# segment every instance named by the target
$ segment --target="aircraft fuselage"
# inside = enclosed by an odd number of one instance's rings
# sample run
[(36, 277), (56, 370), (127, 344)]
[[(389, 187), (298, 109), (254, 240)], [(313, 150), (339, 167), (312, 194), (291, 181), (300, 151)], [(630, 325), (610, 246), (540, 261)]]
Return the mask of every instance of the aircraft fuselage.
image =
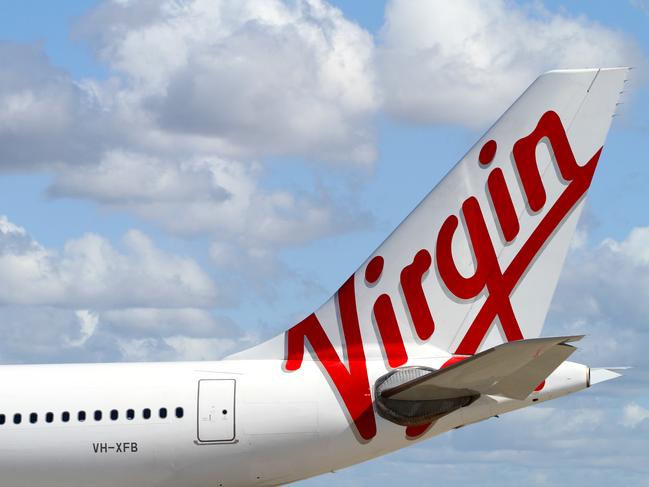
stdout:
[[(416, 438), (407, 438), (406, 429), (376, 416), (378, 434), (368, 442), (359, 438), (317, 362), (306, 360), (299, 374), (286, 372), (281, 361), (228, 360), (219, 362), (120, 364), (1, 366), (0, 421), (0, 470), (4, 487), (64, 486), (111, 487), (115, 485), (139, 487), (203, 487), (283, 484), (365, 461), (449, 430), (587, 387), (588, 368), (567, 361), (549, 377), (544, 388), (523, 401), (487, 396), (439, 420)], [(371, 384), (386, 371), (382, 361), (367, 361)], [(418, 361), (422, 364), (439, 368), (445, 357)]]

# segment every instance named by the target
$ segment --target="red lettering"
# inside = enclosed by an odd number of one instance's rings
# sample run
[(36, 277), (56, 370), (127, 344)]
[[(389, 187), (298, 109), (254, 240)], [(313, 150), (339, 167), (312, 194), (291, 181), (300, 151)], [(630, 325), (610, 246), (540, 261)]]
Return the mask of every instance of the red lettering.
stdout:
[[(562, 176), (570, 183), (544, 217), (499, 279), (493, 280), (497, 285), (497, 295), (489, 289), (490, 294), (456, 350), (456, 354), (475, 354), (497, 315), (499, 317), (508, 340), (523, 338), (515, 327), (516, 320), (510, 305), (504, 306), (503, 297), (509, 300), (509, 296), (543, 246), (586, 192), (592, 180), (602, 149), (600, 148), (585, 165), (579, 166), (576, 162), (560, 119), (554, 112), (546, 112), (539, 122), (535, 130), (528, 136), (518, 141), (514, 146), (517, 167), (533, 167), (538, 174), (538, 169), (535, 156), (536, 146), (541, 139), (547, 137), (549, 141)], [(531, 188), (525, 190), (528, 197), (533, 199), (539, 188)], [(483, 241), (484, 246), (494, 248), (488, 239)], [(545, 201), (545, 191), (541, 184), (540, 188), (543, 192), (543, 201)]]
[(366, 362), (356, 308), (354, 284), (353, 274), (339, 290), (337, 296), (344, 338), (343, 346), (346, 351), (349, 369), (342, 362), (314, 313), (287, 331), (287, 359), (284, 367), (290, 371), (298, 370), (302, 364), (305, 347), (305, 340), (309, 341), (316, 355), (334, 384), (360, 436), (365, 440), (369, 440), (376, 435), (376, 426)]
[(479, 153), (479, 160), (480, 164), (485, 165), (485, 166), (491, 163), (492, 160), (494, 159), (497, 148), (497, 143), (493, 140), (489, 140), (484, 144)]
[(400, 275), (400, 280), (403, 293), (415, 329), (420, 339), (425, 340), (431, 336), (435, 328), (434, 322), (422, 285), (422, 280), (424, 276), (428, 271), (431, 265), (432, 261), (430, 254), (427, 250), (421, 249), (415, 256), (412, 263), (404, 268)]
[(539, 142), (547, 137), (551, 145), (560, 173), (564, 180), (573, 181), (582, 168), (578, 164), (573, 153), (566, 133), (558, 114), (553, 111), (548, 111), (542, 116), (533, 132), (516, 142), (513, 147), (513, 154), (517, 170), (530, 208), (534, 211), (538, 211), (545, 205), (546, 193), (538, 167), (536, 156), (536, 149)]
[(395, 314), (390, 296), (386, 294), (382, 294), (377, 300), (373, 308), (375, 320), (378, 327), (388, 362), (391, 367), (397, 367), (407, 363), (408, 356)]
[(381, 276), (384, 264), (384, 259), (380, 256), (375, 256), (368, 264), (365, 271), (365, 278), (368, 284), (374, 284)]
[[(485, 288), (489, 291), (489, 297), (494, 303), (494, 310), (499, 317), (501, 325), (509, 341), (523, 338), (509, 299), (509, 295), (505, 290), (497, 256), (486, 225), (478, 200), (474, 197), (470, 197), (462, 204), (462, 210), (468, 231), (475, 260), (475, 273), (470, 277), (464, 277), (456, 267), (452, 254), (452, 238), (458, 223), (457, 217), (451, 216), (444, 223), (439, 233), (436, 249), (436, 256), (440, 277), (449, 290), (456, 296), (462, 299), (471, 299), (475, 297)], [(466, 355), (466, 348), (459, 349), (456, 353)], [(485, 335), (479, 337), (481, 342)]]
[[(474, 275), (466, 277), (459, 272), (452, 255), (452, 241), (459, 222), (458, 216), (451, 215), (444, 222), (437, 237), (435, 256), (441, 279), (450, 292), (460, 299), (473, 299), (483, 292), (487, 292), (485, 301), (456, 350), (457, 355), (474, 355), (497, 317), (508, 341), (523, 338), (510, 302), (510, 295), (544, 245), (583, 196), (590, 185), (601, 151), (597, 151), (585, 165), (578, 166), (560, 118), (551, 110), (542, 116), (533, 132), (515, 143), (512, 151), (525, 196), (532, 211), (538, 211), (545, 205), (546, 195), (536, 158), (536, 147), (543, 138), (548, 139), (561, 175), (568, 185), (534, 230), (505, 271), (501, 269), (479, 202), (476, 197), (469, 197), (462, 204), (461, 213), (465, 221), (471, 250), (475, 263)], [(287, 331), (286, 370), (293, 371), (301, 367), (307, 340), (330, 378), (356, 429), (363, 439), (369, 440), (377, 434), (366, 361), (357, 311), (353, 275), (343, 285), (336, 296), (343, 334), (342, 344), (347, 360), (344, 364), (314, 313)], [(413, 326), (420, 339), (426, 340), (434, 333), (435, 325), (421, 282), (432, 264), (431, 254), (422, 248), (400, 274), (400, 283)], [(373, 305), (373, 312), (390, 367), (397, 367), (407, 362), (408, 357), (390, 296), (382, 293)], [(517, 216), (501, 169), (495, 169), (488, 177), (487, 188), (506, 241), (512, 241), (520, 230)], [(366, 266), (365, 277), (368, 284), (374, 284), (381, 276), (384, 262), (382, 256), (377, 256)], [(481, 164), (488, 165), (494, 158), (498, 145), (491, 139), (481, 149), (479, 159)], [(431, 425), (425, 424), (406, 429), (406, 435), (412, 438), (423, 434)], [(453, 357), (442, 366), (447, 366), (463, 358)]]
[[(374, 317), (376, 325), (380, 334), (388, 364), (392, 367), (397, 367), (406, 363), (408, 358), (403, 339), (399, 327), (390, 296), (382, 293), (376, 301), (373, 307)], [(377, 282), (381, 275), (383, 270), (384, 260), (381, 256), (375, 256), (368, 264), (365, 271), (365, 278), (367, 283), (371, 285)]]

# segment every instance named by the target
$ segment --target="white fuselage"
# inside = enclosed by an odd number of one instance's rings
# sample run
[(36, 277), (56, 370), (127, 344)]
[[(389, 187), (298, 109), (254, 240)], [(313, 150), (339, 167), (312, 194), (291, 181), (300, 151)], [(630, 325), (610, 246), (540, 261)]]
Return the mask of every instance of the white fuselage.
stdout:
[[(523, 401), (488, 396), (439, 420), (417, 440), (407, 439), (404, 428), (377, 417), (378, 433), (370, 442), (360, 441), (353, 430), (341, 404), (316, 362), (307, 360), (299, 371), (291, 373), (284, 371), (280, 360), (229, 360), (218, 362), (72, 365), (0, 366), (0, 415), (4, 415), (4, 424), (0, 424), (0, 469), (3, 487), (73, 486), (96, 487), (173, 487), (209, 487), (243, 485), (276, 485), (309, 477), (370, 459), (460, 426), (587, 387), (588, 367), (566, 362), (550, 376), (544, 389)], [(371, 384), (386, 370), (383, 361), (367, 362)], [(433, 358), (421, 364), (439, 368), (442, 358)], [(167, 410), (166, 418), (160, 418), (160, 408)], [(79, 411), (85, 412), (85, 421), (79, 421)], [(15, 424), (15, 414), (21, 415), (19, 424)], [(101, 419), (96, 419), (95, 411), (101, 411)], [(70, 420), (62, 421), (67, 411)]]

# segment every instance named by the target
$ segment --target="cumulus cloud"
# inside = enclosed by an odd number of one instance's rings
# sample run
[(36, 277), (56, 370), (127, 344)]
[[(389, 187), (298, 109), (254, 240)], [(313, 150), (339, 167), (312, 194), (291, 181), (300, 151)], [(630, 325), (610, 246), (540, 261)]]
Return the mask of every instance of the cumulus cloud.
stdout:
[(5, 363), (116, 362), (125, 361), (211, 360), (215, 360), (255, 342), (259, 338), (253, 333), (245, 334), (230, 320), (205, 309), (185, 308), (178, 309), (144, 308), (96, 310), (88, 309), (77, 310), (43, 305), (1, 305), (0, 310), (0, 362)]
[(230, 320), (224, 317), (217, 317), (211, 310), (194, 308), (130, 308), (126, 309), (112, 309), (103, 311), (99, 317), (102, 326), (119, 336), (137, 338), (170, 337), (178, 334), (182, 331), (183, 336), (191, 338), (210, 338), (214, 339), (233, 338), (238, 335), (238, 327)]
[(192, 259), (171, 254), (157, 248), (150, 239), (139, 231), (128, 231), (119, 247), (92, 233), (66, 243), (60, 252), (44, 247), (30, 236), (25, 229), (0, 216), (0, 360), (4, 363), (34, 361), (42, 362), (207, 359), (217, 359), (254, 341), (255, 334), (244, 334), (233, 321), (213, 310), (222, 296), (212, 279)]
[(263, 167), (259, 164), (212, 158), (200, 158), (176, 162), (137, 154), (118, 151), (107, 154), (98, 166), (65, 169), (59, 172), (49, 191), (52, 196), (72, 196), (95, 199), (106, 206), (117, 210), (131, 212), (156, 223), (171, 233), (186, 236), (209, 235), (218, 238), (216, 247), (242, 246), (252, 255), (259, 249), (274, 250), (283, 245), (299, 245), (324, 236), (350, 230), (357, 224), (367, 220), (366, 216), (332, 200), (324, 191), (319, 194), (301, 194), (285, 190), (263, 190), (260, 179)]
[(449, 2), (431, 2), (424, 0), (393, 0), (387, 5), (379, 56), (379, 66), (387, 111), (405, 120), (423, 123), (455, 123), (477, 127), (493, 121), (513, 102), (514, 98), (541, 73), (549, 69), (634, 64), (638, 59), (637, 49), (622, 35), (583, 17), (571, 17), (563, 13), (550, 12), (537, 3), (524, 7), (510, 1), (464, 0)]
[[(0, 76), (0, 169), (47, 170), (54, 176), (49, 196), (86, 199), (116, 211), (132, 213), (175, 235), (211, 238), (214, 262), (236, 261), (243, 265), (274, 259), (279, 250), (364, 226), (370, 220), (350, 202), (352, 194), (332, 196), (328, 189), (313, 194), (266, 185), (265, 160), (270, 156), (301, 156), (312, 162), (336, 160), (353, 167), (365, 167), (377, 157), (372, 128), (381, 109), (412, 121), (478, 124), (495, 116), (541, 70), (550, 67), (626, 59), (632, 49), (623, 37), (588, 20), (502, 2), (390, 2), (378, 50), (371, 34), (344, 17), (341, 11), (321, 0), (216, 2), (208, 0), (122, 2), (105, 0), (77, 23), (74, 36), (89, 43), (108, 70), (107, 79), (75, 79), (50, 63), (40, 46), (0, 42), (5, 68)], [(447, 28), (459, 20), (462, 29)]]
[(52, 168), (59, 164), (79, 164), (91, 161), (96, 152), (110, 143), (113, 131), (102, 122), (102, 116), (93, 95), (72, 79), (68, 73), (52, 65), (40, 46), (0, 41), (0, 57), (3, 61), (3, 68), (0, 73), (0, 169), (22, 170)]
[[(649, 329), (647, 325), (649, 285), (649, 261), (646, 257), (646, 249), (649, 245), (649, 232), (647, 227), (636, 227), (623, 239), (608, 238), (597, 244), (586, 244), (570, 254), (558, 285), (551, 309), (547, 319), (544, 334), (551, 336), (581, 334), (587, 335), (579, 344), (574, 360), (594, 366), (628, 366), (632, 368), (623, 372), (623, 377), (615, 382), (615, 387), (610, 388), (609, 394), (624, 398), (627, 402), (645, 394), (649, 383), (649, 358), (647, 351), (649, 344)], [(626, 404), (619, 404), (619, 410), (623, 408)]]
[(121, 361), (173, 361), (184, 360), (193, 361), (218, 360), (246, 345), (250, 345), (252, 341), (251, 337), (243, 335), (230, 338), (201, 338), (189, 337), (180, 334), (157, 338), (137, 338), (127, 339), (117, 335), (115, 344)]
[(346, 19), (339, 10), (319, 0), (304, 0), (293, 3), (253, 0), (239, 2), (187, 1), (183, 2), (150, 0), (139, 2), (106, 1), (79, 23), (79, 36), (92, 39), (98, 53), (122, 81), (115, 107), (138, 112), (141, 120), (147, 119), (156, 129), (183, 140), (183, 135), (212, 142), (214, 148), (219, 147), (222, 155), (298, 154), (366, 163), (374, 158), (374, 149), (368, 120), (379, 107), (372, 66), (373, 40), (370, 34)]
[[(269, 155), (301, 155), (313, 159), (339, 160), (354, 164), (367, 164), (375, 158), (371, 119), (380, 106), (373, 69), (373, 36), (345, 18), (339, 10), (319, 0), (303, 0), (290, 4), (280, 1), (215, 2), (211, 0), (126, 2), (106, 0), (78, 22), (77, 37), (90, 41), (109, 70), (109, 79), (73, 79), (67, 72), (52, 65), (40, 45), (0, 42), (4, 70), (0, 76), (0, 165), (8, 167), (58, 163), (75, 164), (98, 162), (107, 150), (139, 151), (158, 156), (216, 155), (231, 159), (251, 159)], [(41, 144), (26, 143), (37, 138)]]
[(182, 160), (170, 162), (144, 153), (133, 153), (121, 150), (113, 150), (104, 154), (98, 164), (93, 166), (65, 168), (58, 173), (54, 182), (49, 189), (50, 196), (57, 197), (64, 196), (82, 198), (90, 198), (107, 205), (139, 206), (158, 203), (177, 203), (193, 200), (218, 203), (225, 200), (228, 194), (211, 171), (208, 163)]
[(627, 238), (623, 241), (619, 242), (614, 239), (606, 239), (602, 244), (602, 251), (606, 252), (615, 257), (637, 267), (645, 268), (649, 267), (649, 227), (637, 227), (632, 229)]
[[(77, 23), (76, 37), (90, 42), (107, 69), (107, 79), (75, 79), (50, 63), (40, 46), (0, 42), (5, 68), (0, 75), (0, 168), (48, 171), (54, 175), (49, 196), (88, 199), (110, 209), (134, 214), (177, 236), (208, 237), (212, 262), (236, 272), (238, 262), (268, 274), (277, 270), (276, 256), (282, 249), (362, 226), (369, 219), (354, 208), (353, 195), (332, 195), (328, 190), (302, 192), (267, 184), (263, 158), (272, 155), (301, 155), (311, 159), (342, 159), (354, 165), (365, 164), (374, 157), (371, 126), (380, 108), (409, 120), (471, 123), (490, 114), (548, 65), (596, 63), (626, 59), (633, 48), (624, 37), (584, 18), (503, 2), (390, 2), (378, 50), (371, 35), (321, 0), (216, 2), (205, 0), (129, 2), (106, 0)], [(192, 261), (163, 253), (144, 235), (134, 230), (118, 246), (94, 234), (70, 241), (60, 253), (46, 249), (14, 228), (0, 238), (0, 266), (15, 285), (0, 292), (2, 302), (62, 306), (77, 309), (109, 307), (203, 307), (218, 296), (215, 287)], [(145, 282), (160, 283), (155, 296), (147, 294)], [(597, 311), (598, 296), (579, 298)], [(624, 255), (625, 247), (608, 246), (611, 255)], [(583, 315), (573, 319), (573, 326), (584, 321)]]
[(2, 281), (0, 288), (0, 303), (31, 305), (44, 305), (79, 308), (102, 308), (144, 306), (159, 307), (206, 306), (213, 305), (218, 297), (218, 291), (212, 279), (191, 259), (172, 255), (161, 250), (144, 234), (135, 230), (129, 232), (124, 236), (121, 249), (115, 248), (109, 241), (95, 234), (88, 234), (78, 239), (68, 241), (60, 253), (47, 249), (31, 238), (24, 229), (10, 222), (3, 215), (0, 219), (0, 274)]
[[(192, 308), (164, 309), (157, 308), (134, 308), (98, 311), (97, 315), (98, 331), (92, 337), (96, 342), (109, 341), (112, 351), (120, 361), (159, 361), (198, 360), (218, 360), (229, 354), (258, 343), (261, 339), (259, 332), (249, 329), (244, 331), (232, 320), (211, 310)], [(91, 342), (85, 349), (92, 351), (93, 347)]]
[[(139, 1), (123, 2), (107, 0), (78, 22), (77, 39), (89, 40), (109, 73), (105, 79), (76, 79), (50, 62), (41, 45), (0, 42), (4, 70), (0, 74), (0, 171), (45, 171), (53, 177), (47, 195), (53, 198), (69, 197), (93, 201), (105, 208), (137, 215), (176, 236), (208, 238), (212, 262), (234, 274), (249, 266), (267, 275), (278, 271), (277, 253), (285, 248), (358, 227), (368, 220), (347, 200), (354, 195), (332, 194), (316, 181), (314, 192), (266, 185), (263, 158), (276, 155), (305, 156), (315, 164), (326, 160), (363, 168), (375, 158), (372, 119), (380, 105), (373, 65), (373, 37), (325, 2), (315, 0), (292, 2)], [(9, 340), (0, 350), (3, 361), (45, 360), (50, 361), (216, 358), (253, 340), (242, 335), (232, 321), (211, 310), (225, 295), (194, 260), (162, 251), (143, 233), (133, 229), (118, 244), (93, 233), (69, 240), (61, 250), (45, 248), (23, 229), (2, 217), (0, 221), (0, 314)], [(33, 336), (34, 340), (17, 344), (10, 337)], [(43, 322), (50, 324), (46, 333), (37, 333)]]
[(51, 64), (41, 46), (0, 42), (4, 70), (0, 75), (0, 170), (47, 170), (55, 179), (47, 194), (52, 197), (71, 197), (94, 201), (112, 210), (133, 213), (176, 235), (212, 237), (216, 247), (243, 248), (244, 257), (267, 251), (271, 257), (284, 246), (300, 245), (321, 237), (353, 229), (364, 216), (334, 201), (325, 190), (314, 195), (283, 188), (265, 189), (262, 158), (277, 155), (304, 156), (313, 161), (337, 161), (357, 167), (369, 164), (375, 157), (372, 120), (380, 104), (373, 69), (373, 37), (327, 3), (317, 0), (282, 2), (149, 1), (127, 2), (105, 0), (77, 23), (77, 38), (89, 41), (109, 71), (108, 79), (76, 79)]

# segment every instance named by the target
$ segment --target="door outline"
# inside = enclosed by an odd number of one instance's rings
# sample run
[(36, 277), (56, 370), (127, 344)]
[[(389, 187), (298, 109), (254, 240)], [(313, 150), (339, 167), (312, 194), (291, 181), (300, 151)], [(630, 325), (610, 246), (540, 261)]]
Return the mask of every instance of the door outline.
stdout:
[[(196, 419), (196, 435), (197, 441), (193, 442), (198, 445), (221, 444), (229, 444), (238, 443), (238, 439), (236, 439), (236, 396), (237, 388), (236, 379), (198, 379), (197, 396), (197, 403), (196, 410), (197, 414)], [(201, 440), (200, 435), (200, 386), (201, 382), (207, 382), (209, 381), (229, 381), (233, 382), (233, 391), (232, 402), (233, 406), (232, 417), (232, 426), (233, 434), (232, 438), (223, 440)]]

